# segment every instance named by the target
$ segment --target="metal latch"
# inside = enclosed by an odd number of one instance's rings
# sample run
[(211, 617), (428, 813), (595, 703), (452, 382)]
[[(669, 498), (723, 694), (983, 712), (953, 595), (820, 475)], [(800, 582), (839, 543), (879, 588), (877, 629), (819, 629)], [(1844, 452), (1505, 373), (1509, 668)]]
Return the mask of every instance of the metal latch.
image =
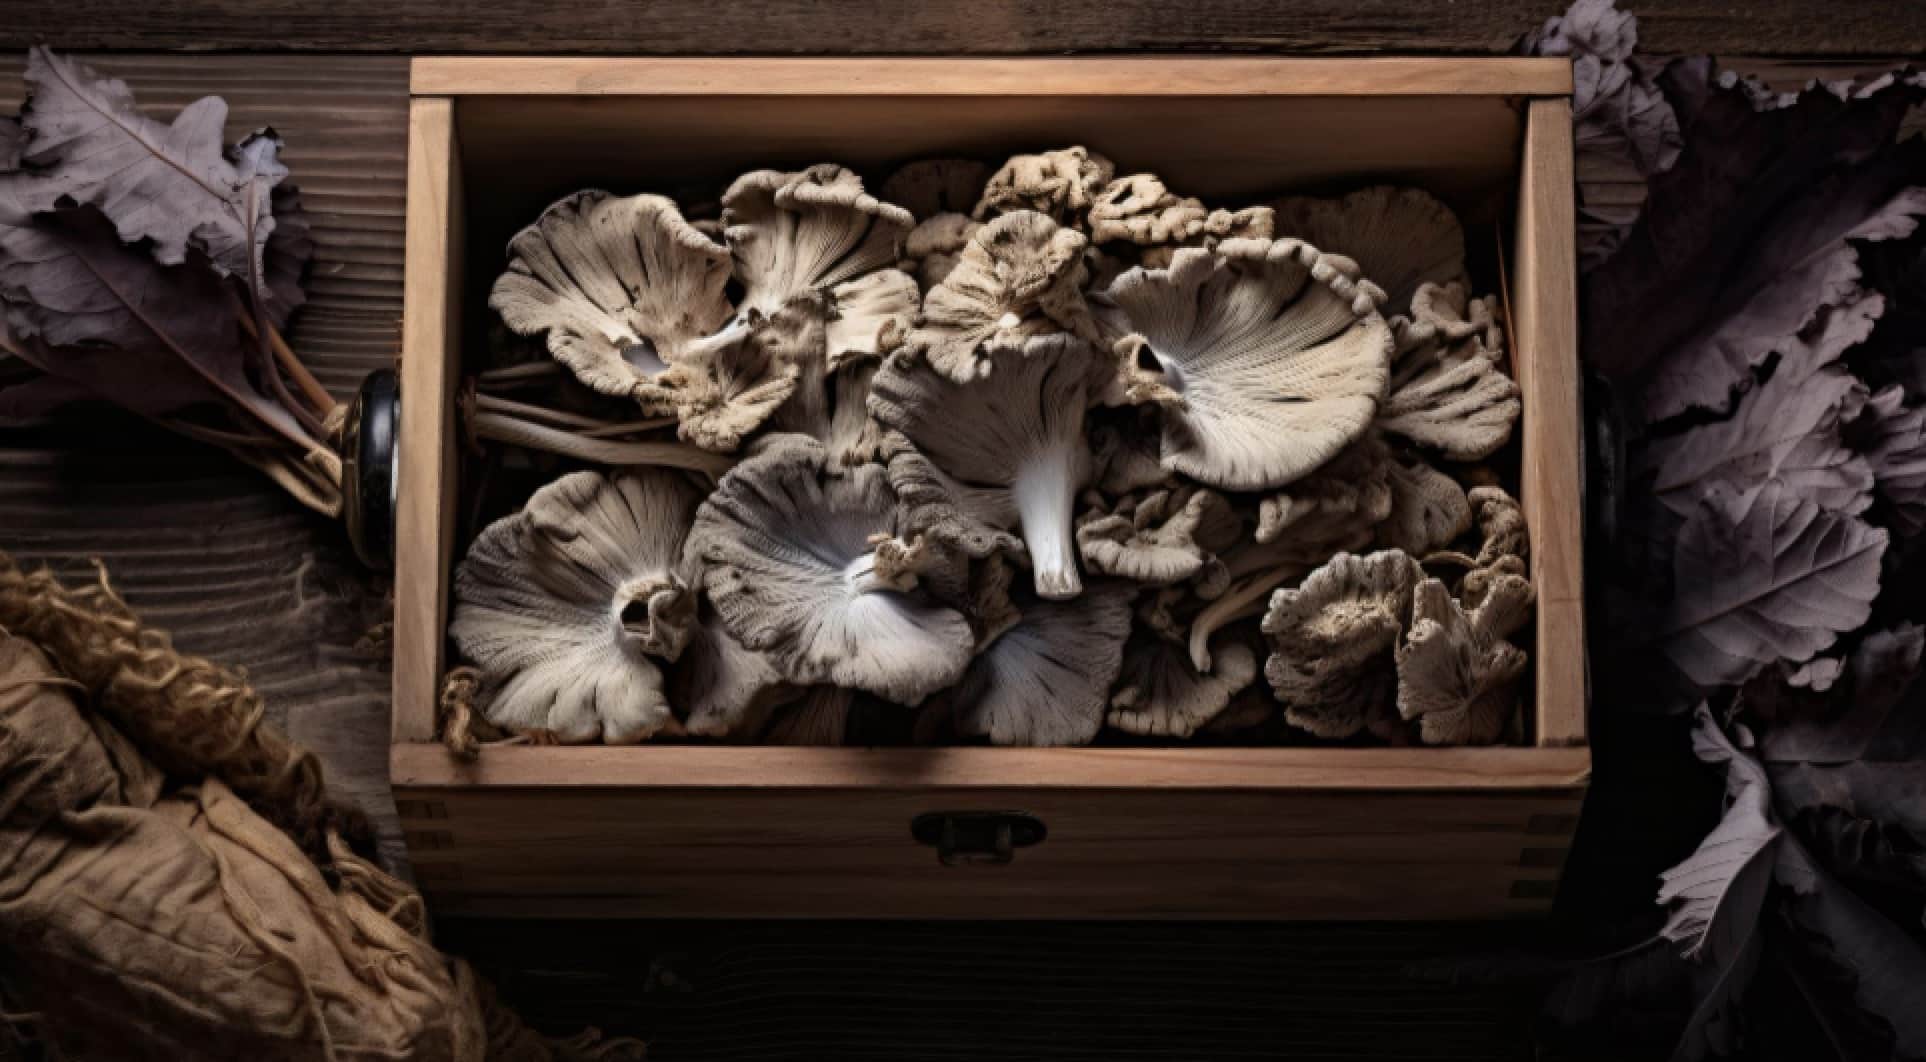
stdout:
[(999, 865), (1012, 863), (1016, 849), (1033, 846), (1045, 840), (1047, 829), (1042, 821), (1027, 813), (1004, 811), (952, 811), (924, 813), (911, 821), (911, 832), (916, 841), (936, 848), (941, 863), (947, 866), (972, 865)]

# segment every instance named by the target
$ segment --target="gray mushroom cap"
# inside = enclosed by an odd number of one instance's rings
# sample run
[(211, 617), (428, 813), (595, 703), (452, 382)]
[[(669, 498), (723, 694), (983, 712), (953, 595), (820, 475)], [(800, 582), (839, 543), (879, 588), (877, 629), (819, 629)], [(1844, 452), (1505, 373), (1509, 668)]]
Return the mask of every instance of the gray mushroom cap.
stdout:
[(941, 214), (966, 214), (973, 209), (981, 197), (991, 172), (985, 163), (972, 159), (938, 158), (913, 161), (897, 169), (881, 185), (881, 198), (907, 209), (919, 224)]
[(1031, 601), (1020, 605), (1020, 617), (978, 656), (955, 689), (945, 694), (954, 707), (956, 730), (965, 736), (984, 736), (997, 745), (1056, 746), (1087, 744), (1101, 729), (1111, 686), (1121, 665), (1124, 645), (1130, 629), (1132, 588), (1124, 584), (1097, 583), (1074, 602)]
[(985, 344), (1005, 344), (1036, 336), (1068, 331), (1087, 336), (1095, 334), (1083, 293), (1085, 237), (1075, 229), (1060, 226), (1042, 214), (1024, 211), (1003, 215), (973, 231), (952, 267), (924, 298), (921, 321), (906, 340), (906, 348), (920, 353), (938, 372), (964, 383), (989, 373), (989, 363), (979, 355)]
[(1413, 300), (1410, 319), (1394, 319), (1395, 353), (1389, 394), (1379, 414), (1378, 425), (1383, 431), (1400, 436), (1456, 461), (1483, 460), (1508, 443), (1522, 408), (1518, 386), (1500, 367), (1504, 352), (1503, 333), (1497, 324), (1495, 300), (1467, 299), (1462, 284), (1441, 285), (1421, 284)]
[[(878, 542), (889, 543), (905, 530), (883, 466), (866, 465), (834, 473), (827, 450), (812, 438), (784, 435), (767, 437), (760, 452), (731, 471), (699, 510), (685, 550), (701, 568), (704, 588), (729, 632), (747, 649), (767, 654), (787, 681), (799, 685), (827, 684), (865, 690), (908, 705), (957, 680), (971, 658), (974, 639), (968, 620), (959, 611), (937, 604), (916, 587), (917, 571), (879, 561)], [(931, 563), (941, 562), (937, 552), (908, 548), (891, 552)]]
[(1399, 712), (1405, 720), (1419, 720), (1422, 741), (1436, 745), (1490, 744), (1501, 739), (1516, 720), (1520, 682), (1528, 664), (1526, 653), (1506, 640), (1529, 619), (1534, 590), (1521, 575), (1507, 574), (1492, 581), (1482, 602), (1467, 610), (1439, 579), (1426, 579), (1416, 586), (1411, 627), (1397, 650)]
[(1295, 240), (1226, 240), (1213, 249), (1178, 250), (1169, 269), (1132, 269), (1106, 291), (1100, 310), (1108, 327), (1141, 338), (1141, 345), (1118, 347), (1135, 358), (1118, 369), (1127, 379), (1117, 389), (1162, 405), (1164, 466), (1208, 485), (1230, 490), (1272, 490), (1310, 473), (1363, 434), (1371, 424), (1387, 383), (1392, 335), (1373, 305), (1381, 293), (1347, 273), (1350, 266)]
[(914, 223), (908, 211), (866, 193), (857, 174), (836, 165), (817, 165), (798, 172), (756, 171), (740, 176), (723, 196), (725, 235), (736, 264), (736, 276), (744, 286), (743, 307), (771, 314), (794, 297), (811, 292), (824, 293), (876, 270), (895, 265), (905, 236)]
[(988, 221), (994, 217), (1016, 211), (1035, 211), (1048, 216), (1060, 224), (1069, 225), (1081, 221), (1116, 170), (1108, 159), (1079, 146), (1040, 153), (1012, 156), (989, 178), (973, 213), (978, 220)]
[(1466, 277), (1463, 229), (1453, 211), (1422, 189), (1376, 185), (1334, 200), (1292, 196), (1274, 202), (1276, 235), (1303, 240), (1327, 252), (1354, 260), (1361, 272), (1387, 292), (1381, 311), (1389, 318), (1408, 314), (1420, 285), (1463, 283)]
[(1277, 590), (1261, 626), (1274, 648), (1265, 671), (1290, 723), (1323, 738), (1346, 738), (1379, 723), (1392, 707), (1395, 682), (1394, 650), (1410, 616), (1413, 591), (1423, 572), (1408, 554), (1388, 549), (1368, 555), (1339, 554), (1296, 587)]
[(1039, 595), (1050, 600), (1074, 597), (1081, 591), (1072, 526), (1077, 496), (1089, 476), (1090, 458), (1083, 425), (1095, 352), (1075, 337), (1059, 334), (985, 346), (980, 354), (991, 371), (970, 383), (960, 383), (934, 370), (927, 361), (906, 350), (891, 358), (871, 384), (870, 411), (880, 423), (907, 441), (889, 451), (890, 477), (911, 513), (911, 525), (976, 556), (1013, 545), (1006, 531), (1019, 528)]
[(649, 469), (605, 475), (590, 471), (570, 474), (537, 491), (522, 511), (484, 528), (456, 570), (450, 634), (461, 654), (481, 671), (483, 714), (496, 725), (519, 731), (546, 731), (565, 741), (642, 741), (674, 724), (656, 660), (674, 660), (681, 652), (694, 622), (695, 594), (680, 563), (682, 547), (699, 495), (678, 473)]
[(1234, 543), (1241, 532), (1240, 522), (1222, 496), (1205, 488), (1187, 485), (1127, 495), (1111, 506), (1095, 493), (1086, 495), (1086, 510), (1077, 520), (1076, 536), (1081, 558), (1093, 573), (1115, 576), (1150, 585), (1167, 585), (1196, 577), (1217, 551)]
[(1211, 654), (1211, 669), (1200, 672), (1183, 645), (1162, 637), (1141, 636), (1132, 640), (1125, 664), (1112, 697), (1108, 724), (1133, 735), (1189, 738), (1218, 717), (1236, 694), (1251, 685), (1257, 675), (1257, 657), (1248, 645), (1234, 638), (1219, 638)]
[(508, 268), (494, 284), (488, 301), (512, 331), (525, 336), (544, 335), (551, 354), (588, 386), (604, 394), (638, 397), (637, 390), (724, 323), (732, 312), (724, 292), (729, 276), (729, 252), (687, 223), (671, 200), (650, 194), (618, 199), (600, 191), (583, 191), (558, 201), (510, 241)]

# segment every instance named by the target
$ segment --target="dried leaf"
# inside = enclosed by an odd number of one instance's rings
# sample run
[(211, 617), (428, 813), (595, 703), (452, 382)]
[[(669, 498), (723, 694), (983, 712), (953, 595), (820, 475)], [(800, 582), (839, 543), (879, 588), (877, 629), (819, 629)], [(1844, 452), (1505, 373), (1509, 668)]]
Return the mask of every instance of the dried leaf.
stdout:
[(1926, 529), (1926, 403), (1907, 404), (1905, 389), (1896, 383), (1874, 394), (1866, 403), (1865, 416), (1869, 437), (1865, 456), (1880, 497), (1886, 504), (1885, 514), (1893, 529), (1902, 536), (1915, 536)]
[(219, 97), (205, 97), (186, 106), (169, 125), (142, 116), (125, 82), (98, 77), (92, 70), (41, 47), (30, 54), (26, 75), (32, 94), (23, 116), (25, 170), (8, 179), (24, 183), (20, 198), (35, 212), (51, 210), (64, 201), (99, 206), (125, 242), (149, 241), (154, 258), (166, 266), (186, 262), (190, 249), (202, 252), (218, 272), (242, 278), (250, 292), (263, 293), (262, 305), (274, 299), (265, 278), (264, 250), (275, 225), (271, 193), (288, 173), (278, 158), (280, 140), (272, 131), (256, 132), (228, 150), (223, 139), (228, 107)]
[(1843, 711), (1831, 715), (1823, 711), (1833, 703), (1824, 701), (1818, 710), (1777, 717), (1761, 737), (1760, 754), (1769, 763), (1810, 762), (1828, 764), (1851, 763), (1868, 758), (1901, 759), (1909, 752), (1919, 725), (1917, 707), (1902, 712), (1903, 697), (1916, 681), (1926, 645), (1926, 628), (1904, 622), (1895, 628), (1868, 635), (1853, 652), (1847, 672), (1850, 680), (1844, 700)]
[(1842, 436), (1842, 423), (1864, 399), (1864, 388), (1838, 361), (1841, 353), (1870, 334), (1884, 301), (1874, 296), (1821, 312), (1820, 319), (1804, 333), (1790, 340), (1771, 378), (1743, 396), (1731, 417), (1652, 441), (1643, 456), (1657, 470), (1653, 488), (1659, 502), (1680, 518), (1687, 518), (1713, 484), (1723, 484), (1740, 493), (1772, 479), (1783, 480), (1788, 488), (1825, 509), (1856, 514), (1870, 506), (1874, 474), (1866, 459), (1852, 451)]
[(1713, 487), (1679, 532), (1675, 562), (1675, 597), (1652, 638), (1684, 676), (1704, 688), (1740, 683), (1776, 661), (1803, 661), (1831, 646), (1839, 634), (1865, 624), (1879, 588), (1880, 561), (1888, 535), (1853, 516), (1827, 512), (1775, 480), (1758, 489), (1740, 494), (1723, 485)]
[(1760, 363), (1823, 308), (1858, 294), (1860, 273), (1852, 241), (1896, 239), (1911, 234), (1926, 205), (1926, 190), (1909, 187), (1920, 170), (1920, 144), (1892, 148), (1895, 133), (1908, 108), (1926, 93), (1920, 77), (1887, 77), (1842, 95), (1825, 88), (1812, 88), (1783, 106), (1761, 106), (1746, 88), (1727, 79), (1701, 91), (1688, 84), (1697, 68), (1675, 66), (1661, 79), (1669, 92), (1700, 94), (1686, 128), (1686, 146), (1672, 169), (1652, 179), (1644, 213), (1617, 254), (1591, 275), (1586, 294), (1584, 348), (1594, 364), (1614, 379), (1651, 375), (1642, 401), (1647, 421), (1656, 421), (1696, 407), (1722, 411)]
[(1926, 951), (1904, 931), (1818, 867), (1797, 843), (1787, 839), (1779, 878), (1791, 887), (1785, 909), (1788, 921), (1796, 929), (1803, 956), (1831, 968), (1831, 981), (1851, 985), (1853, 1008), (1814, 1007), (1823, 1022), (1843, 1015), (1848, 1022), (1876, 1024), (1872, 1037), (1884, 1047), (1876, 1057), (1915, 1060), (1926, 1058), (1926, 1007), (1921, 1006), (1921, 987), (1926, 985)]

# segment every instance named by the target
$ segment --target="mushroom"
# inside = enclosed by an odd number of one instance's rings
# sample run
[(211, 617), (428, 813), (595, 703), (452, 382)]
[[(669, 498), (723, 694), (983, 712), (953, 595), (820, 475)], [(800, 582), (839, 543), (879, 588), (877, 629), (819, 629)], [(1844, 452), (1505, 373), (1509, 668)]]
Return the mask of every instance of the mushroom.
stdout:
[(913, 274), (921, 291), (926, 293), (941, 283), (953, 271), (966, 247), (982, 225), (961, 213), (946, 213), (933, 216), (921, 222), (908, 234), (899, 267)]
[(1004, 215), (978, 229), (964, 248), (954, 268), (925, 296), (921, 324), (911, 333), (906, 347), (922, 352), (934, 369), (964, 383), (988, 373), (988, 362), (978, 354), (982, 345), (1065, 331), (1094, 335), (1082, 291), (1085, 236), (1073, 229), (1061, 227), (1040, 213), (1022, 211)]
[(1421, 189), (1374, 185), (1336, 200), (1298, 197), (1283, 198), (1273, 203), (1277, 236), (1300, 239), (1333, 254), (1348, 257), (1387, 294), (1381, 310), (1388, 318), (1408, 314), (1419, 285), (1461, 283), (1466, 280), (1463, 226), (1448, 207)]
[(1406, 721), (1419, 720), (1421, 741), (1433, 745), (1489, 744), (1499, 740), (1516, 718), (1519, 680), (1527, 667), (1526, 653), (1506, 640), (1528, 620), (1534, 596), (1530, 583), (1520, 574), (1504, 574), (1491, 581), (1481, 602), (1467, 611), (1439, 579), (1424, 579), (1415, 589), (1411, 627), (1397, 650), (1398, 711)]
[(1417, 556), (1424, 556), (1449, 544), (1469, 529), (1472, 522), (1471, 508), (1464, 489), (1451, 477), (1412, 453), (1393, 453), (1386, 466), (1391, 498), (1391, 511), (1375, 530), (1379, 544)]
[(1275, 227), (1270, 207), (1256, 207), (1236, 211), (1207, 209), (1199, 199), (1175, 196), (1154, 174), (1137, 174), (1112, 180), (1099, 194), (1089, 210), (1088, 222), (1092, 243), (1132, 243), (1144, 249), (1144, 265), (1166, 267), (1176, 248), (1209, 246), (1224, 238), (1269, 239)]
[(1016, 545), (1006, 532), (1019, 529), (1039, 596), (1055, 601), (1075, 597), (1081, 590), (1072, 525), (1077, 496), (1089, 477), (1090, 457), (1083, 427), (1095, 355), (1087, 344), (1072, 336), (1057, 333), (1015, 341), (992, 340), (980, 352), (987, 375), (963, 384), (939, 372), (911, 349), (892, 356), (872, 381), (870, 414), (904, 441), (886, 445), (891, 481), (912, 513), (912, 530), (928, 533), (974, 557)]
[(1508, 442), (1521, 410), (1519, 386), (1498, 366), (1503, 356), (1503, 334), (1494, 317), (1494, 299), (1467, 300), (1463, 286), (1455, 283), (1443, 286), (1427, 283), (1419, 287), (1411, 305), (1411, 317), (1394, 319), (1395, 350), (1389, 394), (1376, 421), (1381, 429), (1461, 462), (1486, 459)]
[(647, 400), (647, 384), (725, 322), (732, 312), (724, 292), (730, 273), (729, 251), (686, 223), (673, 201), (649, 194), (619, 199), (601, 191), (583, 191), (560, 200), (510, 241), (508, 269), (495, 281), (488, 303), (515, 333), (526, 336), (545, 335), (549, 352), (581, 381), (601, 393)]
[(1323, 738), (1348, 738), (1367, 728), (1378, 730), (1388, 722), (1395, 685), (1394, 653), (1411, 611), (1413, 590), (1423, 573), (1409, 554), (1390, 549), (1366, 555), (1340, 554), (1306, 577), (1298, 587), (1277, 590), (1261, 625), (1274, 650), (1264, 669), (1289, 723)]
[(769, 657), (744, 647), (730, 632), (713, 608), (703, 608), (690, 640), (670, 674), (671, 701), (682, 718), (685, 732), (695, 737), (724, 738), (741, 735), (755, 728), (755, 722), (794, 693)]
[(1212, 667), (1206, 671), (1198, 670), (1183, 645), (1161, 637), (1141, 635), (1132, 639), (1121, 674), (1112, 695), (1107, 721), (1112, 727), (1134, 735), (1188, 738), (1220, 716), (1235, 695), (1253, 682), (1257, 673), (1256, 654), (1240, 640), (1220, 638), (1212, 654)]
[(1260, 500), (1255, 537), (1256, 543), (1288, 545), (1296, 556), (1315, 554), (1323, 556), (1360, 549), (1371, 542), (1375, 527), (1390, 516), (1393, 506), (1389, 449), (1377, 433), (1370, 431), (1315, 472)]
[(865, 690), (899, 703), (911, 704), (958, 679), (970, 659), (975, 639), (964, 615), (934, 602), (918, 586), (919, 566), (947, 563), (945, 554), (898, 538), (904, 523), (883, 466), (866, 464), (834, 475), (827, 448), (803, 435), (776, 435), (765, 438), (758, 453), (734, 468), (699, 509), (684, 551), (702, 567), (703, 586), (730, 634), (749, 650), (767, 654), (784, 680), (797, 685), (827, 684)]
[(574, 472), (536, 491), (522, 511), (485, 527), (456, 570), (450, 634), (459, 651), (481, 671), (483, 714), (493, 724), (518, 731), (545, 731), (564, 741), (638, 742), (673, 726), (657, 661), (675, 661), (688, 639), (695, 620), (696, 596), (679, 558), (700, 495), (680, 474), (648, 468), (606, 475), (592, 471)]
[(811, 688), (795, 701), (777, 707), (758, 739), (760, 744), (799, 746), (834, 746), (844, 744), (849, 736), (851, 717), (858, 694), (854, 691), (826, 684)]
[(797, 393), (805, 377), (820, 378), (826, 348), (824, 299), (819, 295), (806, 292), (777, 307), (771, 314), (751, 308), (726, 328), (691, 350), (650, 386), (649, 393), (660, 396), (659, 404), (672, 407), (678, 419), (680, 437), (706, 450), (732, 454)]
[(968, 214), (980, 200), (990, 175), (989, 166), (977, 160), (944, 158), (913, 161), (897, 169), (881, 185), (882, 198), (904, 208), (920, 223), (942, 214)]
[(826, 293), (875, 270), (895, 265), (905, 236), (914, 223), (908, 211), (867, 194), (857, 174), (836, 165), (817, 165), (793, 174), (765, 169), (740, 176), (723, 196), (725, 234), (736, 265), (736, 276), (744, 288), (742, 307), (771, 315), (796, 296), (812, 292)]
[(1151, 585), (1166, 585), (1195, 577), (1215, 552), (1235, 542), (1241, 530), (1241, 523), (1221, 496), (1206, 488), (1184, 486), (1156, 489), (1126, 496), (1110, 507), (1100, 495), (1086, 494), (1087, 511), (1076, 521), (1076, 540), (1083, 561), (1093, 573), (1115, 576)]
[(836, 371), (852, 361), (886, 355), (902, 344), (920, 311), (921, 293), (913, 276), (893, 268), (878, 270), (836, 287), (830, 294), (830, 315), (825, 328), (827, 371)]
[(1062, 226), (1080, 223), (1116, 170), (1108, 159), (1078, 146), (1037, 154), (1012, 156), (989, 178), (972, 215), (982, 222), (1014, 211), (1034, 211), (1047, 215)]
[(1222, 490), (1274, 490), (1310, 473), (1363, 434), (1372, 421), (1387, 381), (1392, 335), (1373, 306), (1382, 293), (1344, 271), (1349, 265), (1296, 240), (1226, 240), (1213, 249), (1179, 249), (1168, 269), (1134, 269), (1120, 277), (1104, 295), (1106, 325), (1131, 336), (1119, 344), (1122, 391), (1159, 404), (1163, 419), (1162, 459), (1165, 467)]
[(1133, 588), (1121, 583), (1094, 583), (1076, 602), (1030, 601), (1020, 604), (1018, 618), (977, 657), (956, 687), (943, 695), (952, 710), (958, 735), (986, 737), (995, 745), (1058, 746), (1088, 744), (1101, 728), (1112, 683), (1118, 674), (1130, 628)]
[(1154, 409), (1127, 411), (1138, 415), (1138, 423), (1099, 423), (1089, 430), (1093, 457), (1093, 482), (1099, 491), (1112, 498), (1174, 483), (1174, 477), (1161, 465)]

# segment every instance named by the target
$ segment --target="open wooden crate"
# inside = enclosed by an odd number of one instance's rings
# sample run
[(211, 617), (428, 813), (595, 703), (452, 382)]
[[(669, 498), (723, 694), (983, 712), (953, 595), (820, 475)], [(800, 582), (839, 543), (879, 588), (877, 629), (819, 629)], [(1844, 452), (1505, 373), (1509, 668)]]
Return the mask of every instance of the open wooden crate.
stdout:
[[(415, 870), (437, 912), (527, 916), (1375, 919), (1487, 917), (1541, 912), (1550, 902), (1588, 778), (1570, 71), (1562, 59), (420, 59), (413, 65), (395, 632), (393, 783)], [(1514, 371), (1524, 392), (1521, 498), (1530, 522), (1538, 603), (1528, 748), (896, 749), (682, 746), (496, 748), (464, 764), (435, 741), (435, 699), (444, 661), (458, 479), (453, 411), (465, 340), (476, 342), (507, 238), (559, 195), (590, 185), (625, 193), (728, 178), (750, 168), (833, 161), (870, 172), (926, 155), (1003, 155), (1077, 143), (1162, 176), (1187, 193), (1230, 202), (1375, 179), (1420, 185), (1455, 205), (1477, 234), (1502, 234)]]

